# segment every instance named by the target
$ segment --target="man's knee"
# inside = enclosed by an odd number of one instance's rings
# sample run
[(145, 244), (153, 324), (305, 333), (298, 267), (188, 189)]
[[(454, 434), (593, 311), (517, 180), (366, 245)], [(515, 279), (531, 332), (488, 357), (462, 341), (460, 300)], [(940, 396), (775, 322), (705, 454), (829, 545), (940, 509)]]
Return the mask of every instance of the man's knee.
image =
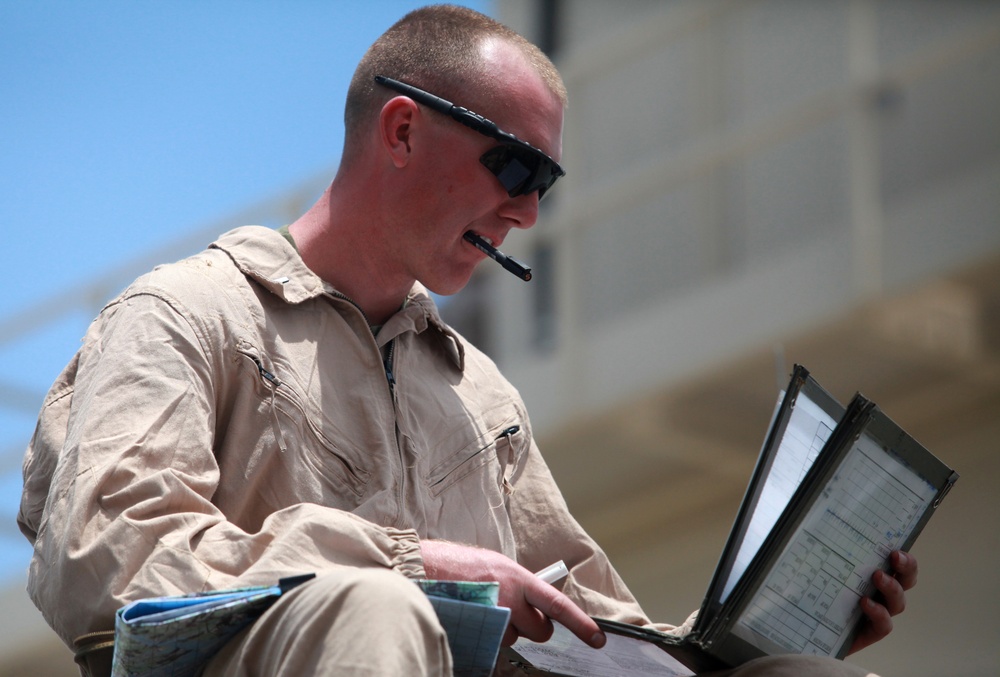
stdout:
[(429, 626), (430, 632), (443, 633), (432, 606), (420, 588), (410, 580), (392, 570), (380, 569), (357, 569), (328, 576), (320, 576), (303, 590), (303, 594), (315, 597), (325, 607), (325, 611), (344, 620), (364, 619), (363, 622), (389, 627), (402, 623), (416, 623)]
[(358, 675), (415, 674), (446, 675), (451, 673), (451, 660), (446, 636), (429, 601), (418, 586), (398, 573), (382, 569), (345, 569), (331, 571), (286, 593), (257, 621), (221, 651), (209, 664), (205, 674), (214, 677), (226, 677), (347, 674)]

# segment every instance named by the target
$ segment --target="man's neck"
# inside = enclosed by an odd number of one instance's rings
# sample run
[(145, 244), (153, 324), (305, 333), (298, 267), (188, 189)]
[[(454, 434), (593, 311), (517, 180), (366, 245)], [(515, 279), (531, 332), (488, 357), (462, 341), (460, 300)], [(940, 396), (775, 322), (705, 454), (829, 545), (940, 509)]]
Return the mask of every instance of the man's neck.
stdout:
[(402, 306), (415, 280), (393, 278), (379, 250), (377, 238), (371, 236), (371, 224), (357, 217), (351, 205), (337, 199), (334, 185), (301, 217), (289, 226), (289, 230), (306, 265), (321, 278), (358, 305), (372, 325), (381, 325)]

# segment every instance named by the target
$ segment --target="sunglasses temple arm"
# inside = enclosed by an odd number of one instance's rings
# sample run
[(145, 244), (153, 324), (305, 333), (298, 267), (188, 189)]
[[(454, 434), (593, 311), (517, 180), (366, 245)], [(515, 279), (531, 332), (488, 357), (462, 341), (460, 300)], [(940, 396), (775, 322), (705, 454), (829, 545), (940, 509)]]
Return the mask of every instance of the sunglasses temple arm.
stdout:
[(403, 82), (386, 78), (382, 76), (375, 76), (375, 82), (401, 93), (417, 102), (446, 115), (461, 123), (478, 131), (485, 129), (495, 133), (496, 126), (480, 116), (447, 100)]
[(374, 80), (379, 84), (394, 90), (436, 111), (449, 116), (456, 121), (482, 134), (500, 141), (520, 141), (515, 137), (503, 131), (492, 121), (463, 107), (455, 105), (447, 100), (403, 82), (377, 75)]
[(531, 268), (510, 256), (504, 254), (498, 250), (474, 233), (469, 231), (464, 234), (464, 239), (468, 241), (497, 262), (505, 269), (521, 279), (525, 281), (530, 281), (532, 277)]

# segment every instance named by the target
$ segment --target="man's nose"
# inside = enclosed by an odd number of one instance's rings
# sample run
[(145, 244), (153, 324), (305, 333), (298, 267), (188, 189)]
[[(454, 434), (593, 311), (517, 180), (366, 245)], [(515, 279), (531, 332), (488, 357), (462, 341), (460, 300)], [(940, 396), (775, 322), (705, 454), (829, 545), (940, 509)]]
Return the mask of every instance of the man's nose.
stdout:
[(537, 190), (530, 193), (507, 198), (499, 207), (497, 214), (503, 218), (509, 220), (513, 223), (513, 227), (525, 229), (531, 228), (537, 222), (539, 203), (539, 194)]

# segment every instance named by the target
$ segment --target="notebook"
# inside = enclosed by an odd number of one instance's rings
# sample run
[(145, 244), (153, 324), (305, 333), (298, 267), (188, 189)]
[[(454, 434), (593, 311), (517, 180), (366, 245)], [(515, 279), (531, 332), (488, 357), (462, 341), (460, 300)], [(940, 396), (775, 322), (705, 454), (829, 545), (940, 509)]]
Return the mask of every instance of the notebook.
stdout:
[[(852, 644), (862, 618), (859, 600), (876, 593), (870, 579), (877, 569), (890, 570), (888, 559), (892, 550), (908, 550), (959, 476), (909, 435), (865, 396), (856, 393), (846, 409), (819, 384), (804, 366), (796, 365), (787, 388), (781, 393), (750, 482), (693, 627), (685, 636), (668, 635), (646, 628), (599, 619), (598, 624), (615, 639), (616, 660), (625, 667), (606, 674), (627, 675), (681, 675), (739, 665), (758, 656), (793, 653), (843, 657)], [(594, 652), (562, 628), (557, 628), (556, 644), (537, 644), (521, 638), (504, 657), (534, 673), (594, 676)], [(668, 656), (650, 653), (650, 643)]]

